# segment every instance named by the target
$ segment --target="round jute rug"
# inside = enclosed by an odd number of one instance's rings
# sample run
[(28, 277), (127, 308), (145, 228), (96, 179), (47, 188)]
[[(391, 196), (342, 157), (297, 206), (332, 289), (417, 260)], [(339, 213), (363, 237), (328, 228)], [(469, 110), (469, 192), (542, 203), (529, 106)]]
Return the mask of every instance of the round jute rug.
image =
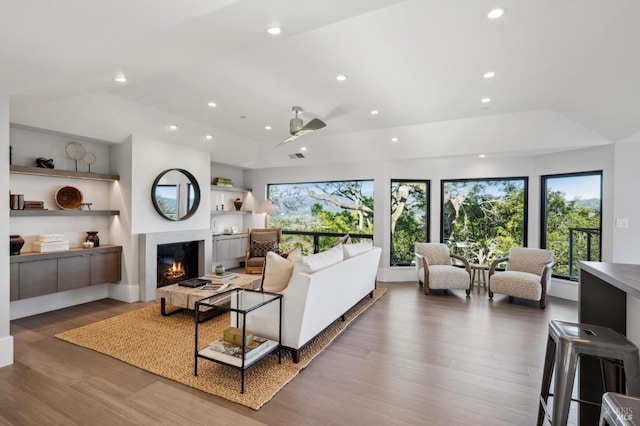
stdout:
[[(373, 298), (366, 297), (345, 314), (345, 321), (336, 321), (307, 345), (303, 350), (299, 364), (293, 364), (289, 351), (283, 351), (282, 363), (278, 364), (277, 354), (271, 354), (245, 371), (245, 394), (240, 394), (240, 371), (231, 367), (201, 359), (198, 363), (198, 377), (194, 376), (194, 334), (193, 311), (186, 311), (167, 317), (161, 316), (158, 304), (58, 334), (54, 337), (94, 350), (158, 375), (257, 410), (267, 402), (330, 344), (346, 327), (385, 293), (385, 288), (374, 289)], [(229, 325), (228, 313), (204, 323), (200, 328), (199, 340), (203, 345), (219, 337)]]

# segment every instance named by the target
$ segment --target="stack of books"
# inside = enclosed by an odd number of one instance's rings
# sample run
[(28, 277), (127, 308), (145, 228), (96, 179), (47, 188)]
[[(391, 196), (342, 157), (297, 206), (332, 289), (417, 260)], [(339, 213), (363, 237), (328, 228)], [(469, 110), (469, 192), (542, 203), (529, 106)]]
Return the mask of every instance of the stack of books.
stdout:
[(31, 201), (25, 200), (24, 203), (24, 209), (27, 210), (45, 210), (44, 205), (44, 201)]
[(209, 346), (209, 349), (239, 358), (245, 357), (243, 358), (246, 360), (250, 359), (262, 352), (262, 349), (267, 346), (268, 340), (265, 338), (259, 337), (254, 335), (252, 341), (243, 348), (241, 346), (225, 341), (222, 337), (211, 342)]
[(46, 234), (38, 236), (38, 241), (32, 243), (32, 250), (35, 252), (40, 252), (40, 253), (56, 251), (69, 250), (69, 241), (65, 240), (63, 234)]
[(217, 177), (213, 179), (213, 184), (219, 186), (226, 186), (230, 187), (233, 186), (232, 180), (229, 178), (223, 178)]
[(221, 274), (215, 273), (207, 274), (205, 278), (210, 279), (212, 284), (223, 284), (236, 277), (236, 274), (232, 272), (228, 272), (220, 273)]

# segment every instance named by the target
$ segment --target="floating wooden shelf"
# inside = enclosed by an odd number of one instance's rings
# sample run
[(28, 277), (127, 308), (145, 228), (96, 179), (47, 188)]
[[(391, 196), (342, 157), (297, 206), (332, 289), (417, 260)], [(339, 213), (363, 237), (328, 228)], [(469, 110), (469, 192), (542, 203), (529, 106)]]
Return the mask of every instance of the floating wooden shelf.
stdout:
[(40, 176), (65, 178), (108, 181), (119, 181), (119, 175), (83, 172), (79, 172), (64, 170), (51, 169), (35, 167), (10, 165), (10, 173), (15, 174), (33, 175)]
[(10, 217), (15, 217), (56, 216), (60, 217), (65, 216), (116, 216), (120, 214), (119, 210), (39, 210), (33, 209), (35, 210), (10, 210)]
[(250, 211), (245, 211), (225, 210), (218, 210), (220, 211), (215, 211), (211, 212), (211, 215), (244, 215), (251, 214), (254, 212)]
[(231, 186), (211, 185), (211, 190), (221, 191), (230, 192), (252, 192), (252, 189), (250, 188), (235, 187)]

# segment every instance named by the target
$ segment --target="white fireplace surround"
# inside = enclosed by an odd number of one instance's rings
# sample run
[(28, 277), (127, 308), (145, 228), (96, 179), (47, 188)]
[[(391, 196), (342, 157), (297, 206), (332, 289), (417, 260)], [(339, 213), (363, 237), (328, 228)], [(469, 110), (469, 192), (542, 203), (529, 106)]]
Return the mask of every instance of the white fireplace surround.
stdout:
[(139, 234), (139, 282), (143, 284), (140, 289), (140, 300), (145, 301), (155, 301), (157, 284), (157, 245), (162, 244), (196, 241), (198, 242), (199, 267), (198, 276), (202, 276), (211, 271), (212, 263), (212, 234), (210, 229), (205, 229), (201, 230), (173, 231), (155, 233)]

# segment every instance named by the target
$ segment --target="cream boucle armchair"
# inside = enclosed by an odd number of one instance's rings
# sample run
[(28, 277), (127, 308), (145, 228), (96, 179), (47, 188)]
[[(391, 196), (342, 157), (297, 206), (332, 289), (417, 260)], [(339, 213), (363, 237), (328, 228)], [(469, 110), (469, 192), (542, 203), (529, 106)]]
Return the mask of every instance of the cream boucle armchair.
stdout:
[[(449, 249), (445, 244), (439, 243), (415, 243), (416, 267), (419, 285), (423, 286), (424, 292), (428, 296), (430, 289), (465, 289), (468, 296), (471, 291), (471, 274), (469, 262), (463, 257), (450, 253)], [(465, 268), (457, 267), (452, 265), (453, 258), (459, 260)]]
[[(493, 293), (499, 293), (526, 299), (539, 301), (541, 309), (545, 309), (547, 288), (551, 278), (551, 270), (554, 263), (554, 255), (552, 251), (533, 248), (511, 248), (508, 257), (496, 259), (492, 262), (489, 272), (489, 297), (493, 298)], [(507, 267), (505, 271), (496, 271), (497, 265), (507, 262)]]

